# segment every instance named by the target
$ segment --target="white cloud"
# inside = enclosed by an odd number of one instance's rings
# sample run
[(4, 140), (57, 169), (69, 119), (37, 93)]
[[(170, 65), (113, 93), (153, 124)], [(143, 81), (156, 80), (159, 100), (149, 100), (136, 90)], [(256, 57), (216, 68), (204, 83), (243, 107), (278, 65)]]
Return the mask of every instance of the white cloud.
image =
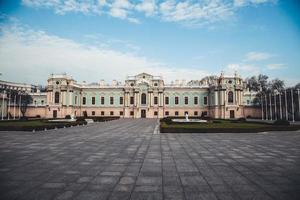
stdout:
[(260, 71), (259, 67), (253, 65), (241, 63), (232, 63), (234, 64), (229, 64), (228, 63), (227, 68), (226, 72), (227, 71), (231, 74), (233, 74), (235, 71), (241, 74), (246, 76), (258, 74), (260, 73)]
[(234, 0), (234, 6), (239, 7), (250, 5), (252, 4), (255, 5), (267, 3), (275, 3), (278, 1), (276, 0)]
[(239, 9), (242, 9), (243, 7), (269, 3), (276, 3), (276, 0), (209, 0), (197, 1), (185, 0), (181, 1), (177, 0), (164, 0), (160, 1), (152, 0), (131, 1), (127, 0), (106, 0), (90, 1), (68, 0), (22, 0), (22, 4), (29, 7), (38, 8), (44, 8), (53, 9), (55, 13), (63, 15), (69, 12), (76, 12), (86, 14), (98, 15), (105, 14), (134, 23), (140, 23), (137, 13), (144, 13), (146, 17), (153, 17), (158, 18), (164, 21), (175, 22), (185, 25), (192, 26), (196, 26), (225, 21), (233, 17)]
[(155, 75), (162, 75), (167, 82), (178, 78), (190, 80), (191, 79), (198, 79), (210, 73), (198, 69), (180, 68), (175, 68), (169, 67), (165, 64), (145, 57), (129, 53), (125, 53), (117, 50), (82, 44), (71, 40), (51, 35), (41, 31), (37, 31), (20, 26), (2, 26), (0, 33), (0, 62), (2, 78), (13, 81), (20, 81), (30, 83), (39, 83), (46, 84), (46, 80), (50, 73), (67, 73), (71, 75), (76, 79), (81, 80), (85, 80), (89, 82), (95, 82), (101, 79), (111, 80), (115, 79), (124, 80), (127, 75), (134, 75), (138, 73), (145, 72)]
[(261, 52), (250, 52), (246, 54), (246, 60), (249, 61), (257, 61), (266, 60), (274, 56), (275, 55), (269, 54), (271, 53)]
[(268, 64), (267, 67), (267, 69), (272, 70), (276, 70), (281, 69), (285, 67), (285, 64)]
[(155, 0), (144, 0), (144, 1), (136, 5), (136, 10), (142, 12), (143, 12), (147, 15), (145, 16), (150, 16), (154, 15), (155, 11), (157, 6), (156, 5)]

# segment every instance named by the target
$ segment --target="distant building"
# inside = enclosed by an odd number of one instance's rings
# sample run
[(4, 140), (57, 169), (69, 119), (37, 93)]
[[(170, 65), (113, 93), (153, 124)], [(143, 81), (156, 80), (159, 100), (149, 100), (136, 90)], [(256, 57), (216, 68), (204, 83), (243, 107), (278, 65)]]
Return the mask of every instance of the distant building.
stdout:
[[(236, 74), (233, 76), (226, 76), (222, 73), (219, 77), (208, 77), (198, 81), (192, 81), (188, 82), (176, 80), (170, 84), (165, 84), (161, 76), (153, 76), (146, 73), (142, 73), (135, 76), (128, 76), (124, 84), (114, 80), (110, 86), (102, 80), (98, 83), (89, 84), (85, 83), (78, 84), (71, 76), (65, 75), (50, 75), (47, 87), (47, 92), (42, 93), (37, 90), (32, 91), (33, 86), (27, 86), (15, 83), (7, 84), (7, 87), (16, 87), (22, 90), (26, 89), (33, 99), (26, 113), (27, 116), (34, 116), (38, 115), (44, 118), (63, 118), (67, 115), (83, 116), (85, 112), (89, 116), (118, 116), (126, 118), (159, 118), (171, 116), (184, 116), (186, 112), (190, 116), (209, 116), (215, 118), (237, 118), (250, 116), (253, 117), (260, 117), (261, 113), (260, 108), (254, 105), (255, 92), (251, 92), (245, 88), (245, 84), (241, 78)], [(12, 100), (9, 105), (13, 106)]]

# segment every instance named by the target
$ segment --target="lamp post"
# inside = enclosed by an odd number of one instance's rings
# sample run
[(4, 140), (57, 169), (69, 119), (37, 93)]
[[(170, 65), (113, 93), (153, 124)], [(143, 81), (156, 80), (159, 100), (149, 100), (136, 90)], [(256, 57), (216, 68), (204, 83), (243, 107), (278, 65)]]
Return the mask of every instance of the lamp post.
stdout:
[(14, 100), (14, 119), (15, 121), (16, 108), (16, 95), (15, 93)]
[(21, 106), (22, 94), (20, 92), (20, 98), (19, 102), (20, 100), (19, 105), (19, 120), (21, 117)]
[(4, 120), (4, 102), (5, 90), (3, 90), (2, 99), (2, 103), (1, 116), (2, 120)]
[(11, 96), (11, 92), (9, 93), (8, 104), (8, 112), (7, 115), (9, 121), (10, 118), (10, 104)]
[(294, 112), (294, 108), (293, 95), (293, 89), (291, 89), (291, 94), (292, 108), (292, 119), (294, 123), (295, 121)]

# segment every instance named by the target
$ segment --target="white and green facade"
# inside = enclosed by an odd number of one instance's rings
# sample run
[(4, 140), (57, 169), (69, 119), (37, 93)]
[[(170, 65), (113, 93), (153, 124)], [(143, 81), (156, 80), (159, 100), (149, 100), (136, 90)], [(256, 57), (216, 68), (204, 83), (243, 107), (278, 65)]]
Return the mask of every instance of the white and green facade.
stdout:
[[(182, 82), (176, 81), (166, 85), (161, 76), (153, 76), (146, 73), (142, 73), (135, 76), (128, 76), (123, 84), (113, 80), (112, 84), (106, 84), (103, 80), (98, 83), (91, 84), (83, 83), (77, 83), (72, 77), (65, 74), (61, 75), (52, 75), (48, 78), (47, 91), (45, 92), (33, 91), (34, 86), (30, 85), (8, 82), (1, 82), (0, 87), (12, 89), (19, 88), (23, 91), (27, 91), (31, 95), (33, 99), (26, 112), (26, 115), (32, 117), (38, 116), (44, 118), (64, 118), (68, 115), (79, 116), (115, 116), (123, 118), (161, 118), (171, 116), (185, 116), (186, 112), (190, 116), (209, 116), (215, 118), (235, 118), (251, 116), (256, 117), (262, 116), (260, 108), (254, 106), (253, 101), (256, 93), (246, 89), (243, 80), (236, 74), (233, 76), (225, 76), (222, 73), (219, 77), (201, 79), (201, 81)], [(14, 117), (20, 113), (18, 106), (14, 104), (14, 99), (4, 94), (4, 98), (0, 100), (5, 107), (3, 114), (5, 118), (9, 114)]]
[[(244, 84), (241, 78), (237, 75), (227, 77), (222, 74), (213, 80), (203, 79), (195, 84), (189, 84), (177, 81), (171, 84), (165, 84), (162, 77), (154, 76), (144, 73), (133, 76), (128, 76), (124, 84), (114, 81), (109, 86), (102, 81), (96, 84), (77, 83), (73, 78), (67, 75), (51, 75), (48, 80), (48, 87), (45, 99), (47, 103), (45, 107), (46, 112), (45, 117), (50, 118), (56, 117), (63, 118), (67, 115), (82, 116), (86, 113), (89, 116), (118, 116), (126, 118), (160, 118), (170, 116), (184, 116), (186, 112), (190, 116), (209, 116), (215, 118), (236, 118), (248, 116), (249, 108), (253, 109), (250, 114), (259, 115), (258, 111), (252, 106), (245, 105), (245, 101), (248, 102), (249, 95), (244, 95)], [(255, 97), (254, 94), (250, 99)]]

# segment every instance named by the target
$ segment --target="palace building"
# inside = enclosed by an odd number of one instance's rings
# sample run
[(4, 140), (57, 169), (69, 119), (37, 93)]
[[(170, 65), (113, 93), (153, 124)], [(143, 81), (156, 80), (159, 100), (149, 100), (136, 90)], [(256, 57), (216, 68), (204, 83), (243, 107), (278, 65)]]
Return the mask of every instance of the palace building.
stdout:
[[(26, 112), (26, 116), (34, 117), (39, 116), (43, 118), (64, 118), (68, 115), (81, 116), (117, 116), (127, 118), (161, 118), (171, 116), (184, 116), (187, 112), (189, 116), (208, 116), (214, 118), (237, 118), (250, 116), (253, 117), (261, 117), (261, 112), (260, 108), (254, 105), (255, 92), (250, 92), (246, 87), (241, 77), (236, 74), (233, 76), (226, 76), (222, 73), (218, 76), (207, 77), (198, 81), (193, 81), (187, 82), (178, 80), (169, 84), (165, 84), (163, 78), (159, 76), (154, 76), (146, 73), (142, 73), (135, 76), (128, 76), (123, 84), (114, 80), (110, 85), (106, 84), (103, 80), (98, 83), (89, 84), (85, 83), (77, 83), (72, 77), (65, 74), (61, 75), (49, 75), (46, 93), (30, 89), (35, 87), (26, 85), (27, 91), (32, 97), (32, 101)], [(3, 106), (10, 107), (4, 112), (8, 115), (13, 116), (18, 115), (18, 112), (11, 113), (19, 105), (14, 105), (14, 100), (3, 92), (2, 100), (6, 102)], [(3, 89), (15, 86), (22, 88), (20, 84), (5, 82), (1, 81), (0, 86)]]

